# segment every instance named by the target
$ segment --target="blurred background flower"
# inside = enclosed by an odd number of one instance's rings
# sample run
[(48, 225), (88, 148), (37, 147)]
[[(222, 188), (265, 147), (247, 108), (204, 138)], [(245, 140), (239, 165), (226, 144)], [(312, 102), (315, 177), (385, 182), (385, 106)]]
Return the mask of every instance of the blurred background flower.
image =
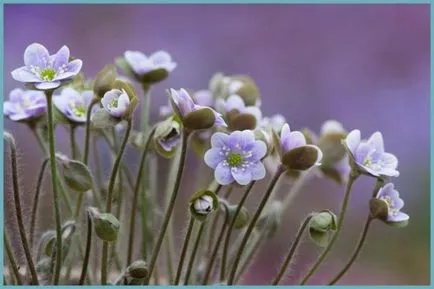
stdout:
[[(211, 76), (218, 71), (228, 74), (249, 74), (261, 89), (263, 116), (281, 113), (296, 131), (306, 127), (318, 132), (324, 120), (337, 119), (350, 131), (357, 128), (369, 135), (378, 130), (382, 132), (389, 151), (398, 157), (400, 175), (395, 184), (406, 204), (406, 211), (412, 218), (406, 229), (390, 228), (379, 222), (374, 224), (360, 258), (339, 284), (429, 284), (429, 149), (430, 141), (429, 120), (430, 18), (429, 5), (143, 5), (24, 5), (6, 4), (4, 10), (5, 96), (18, 85), (8, 73), (22, 64), (23, 50), (32, 42), (42, 43), (51, 51), (67, 44), (75, 56), (83, 60), (83, 72), (91, 78), (105, 65), (128, 50), (137, 50), (148, 54), (161, 49), (167, 50), (178, 64), (167, 80), (156, 85), (152, 92), (152, 119), (157, 120), (160, 106), (168, 104), (165, 89), (171, 87), (184, 87), (196, 90), (206, 87)], [(244, 279), (245, 284), (265, 283), (273, 278), (304, 216), (314, 210), (329, 209), (336, 212), (344, 190), (329, 180), (315, 178), (294, 201), (295, 205), (284, 214), (284, 228), (268, 241)], [(375, 180), (364, 178), (356, 183), (341, 237), (335, 249), (311, 283), (325, 282), (330, 279), (348, 259), (368, 211), (368, 202)], [(37, 144), (25, 126), (5, 120), (5, 127), (15, 134), (21, 154), (21, 180), (26, 192), (31, 192), (42, 156), (35, 148)], [(299, 279), (319, 251), (312, 243), (304, 242), (295, 264), (287, 274), (286, 283)], [(185, 177), (180, 200), (175, 212), (175, 236), (180, 244), (187, 215), (186, 206), (195, 182)], [(15, 219), (8, 204), (13, 200), (6, 189), (5, 202), (5, 219), (9, 230), (15, 230)], [(67, 153), (69, 146), (65, 129), (58, 127), (58, 148)], [(192, 172), (201, 170), (198, 158), (190, 153), (187, 164)], [(137, 152), (130, 150), (126, 156), (129, 166), (136, 168)], [(41, 231), (52, 227), (52, 216), (41, 216)], [(160, 184), (164, 185), (167, 169), (165, 160), (160, 162)], [(248, 202), (247, 207), (254, 208), (262, 195), (258, 191)], [(101, 147), (106, 163), (105, 175), (109, 173), (108, 163), (109, 155), (105, 147)], [(41, 202), (41, 211), (51, 212), (51, 202)], [(30, 210), (30, 198), (23, 197), (25, 212)], [(290, 189), (286, 184), (279, 193), (282, 197)], [(208, 177), (213, 175), (209, 168)], [(238, 188), (232, 195), (237, 196)]]

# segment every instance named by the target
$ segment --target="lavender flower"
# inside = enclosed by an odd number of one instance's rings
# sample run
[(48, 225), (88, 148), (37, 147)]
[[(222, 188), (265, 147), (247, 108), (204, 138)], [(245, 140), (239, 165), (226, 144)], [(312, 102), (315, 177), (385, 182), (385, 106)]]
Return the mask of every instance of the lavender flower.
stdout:
[(217, 104), (224, 112), (229, 113), (235, 111), (242, 114), (249, 114), (254, 116), (256, 120), (256, 122), (258, 125), (261, 119), (262, 115), (262, 114), (260, 110), (257, 106), (246, 106), (246, 105), (241, 97), (237, 95), (231, 95), (227, 100), (219, 99)]
[[(214, 109), (214, 99), (210, 91), (208, 90), (200, 90), (194, 93), (193, 92), (192, 98), (195, 104), (202, 106), (209, 107)], [(161, 118), (165, 118), (169, 117), (172, 113), (172, 109), (170, 105), (170, 100), (169, 103), (166, 105), (161, 106), (159, 110), (159, 115)]]
[(281, 130), (286, 121), (285, 117), (280, 114), (276, 114), (270, 117), (265, 117), (261, 120), (260, 124), (260, 128), (261, 127), (271, 132), (271, 131), (275, 131), (276, 133), (280, 133)]
[(11, 73), (13, 78), (18, 81), (26, 83), (32, 83), (37, 89), (46, 90), (54, 89), (60, 86), (65, 81), (69, 80), (78, 74), (82, 66), (82, 61), (78, 59), (69, 62), (70, 52), (68, 46), (62, 46), (56, 54), (50, 55), (47, 49), (42, 45), (38, 43), (33, 43), (27, 47), (24, 53), (24, 62), (25, 66), (16, 69)]
[(314, 166), (320, 165), (321, 160), (323, 155), (321, 150), (317, 146), (308, 144), (306, 142), (305, 136), (299, 131), (295, 131), (291, 132), (288, 124), (285, 124), (282, 128), (280, 136), (280, 149), (282, 161), (288, 168), (298, 170), (305, 170)]
[(346, 136), (345, 142), (348, 149), (354, 162), (361, 171), (376, 177), (382, 176), (393, 177), (399, 176), (399, 172), (396, 170), (398, 165), (398, 159), (392, 154), (384, 152), (384, 146), (382, 134), (380, 132), (376, 132), (367, 140), (361, 140), (361, 135), (359, 130), (353, 130)]
[(209, 107), (196, 104), (194, 102), (188, 93), (185, 89), (182, 88), (179, 90), (170, 89), (170, 94), (177, 111), (179, 111), (181, 118), (185, 118), (189, 113), (196, 111), (200, 109), (207, 108), (211, 109), (214, 114), (215, 119), (214, 124), (217, 126), (227, 126), (220, 113), (218, 113), (213, 109)]
[(125, 59), (132, 70), (136, 74), (140, 76), (159, 69), (164, 69), (168, 72), (172, 71), (177, 67), (177, 63), (173, 62), (171, 58), (170, 54), (164, 51), (158, 51), (152, 54), (148, 57), (141, 52), (137, 51), (126, 51), (124, 54)]
[(68, 87), (63, 89), (59, 95), (54, 95), (53, 100), (54, 104), (60, 112), (70, 120), (74, 122), (81, 123), (85, 123), (87, 110), (92, 100), (93, 92), (89, 90), (87, 91), (80, 92), (72, 88)]
[(265, 177), (265, 168), (261, 160), (266, 155), (267, 147), (263, 141), (256, 140), (253, 132), (248, 129), (243, 131), (234, 131), (229, 135), (218, 132), (211, 137), (211, 148), (206, 152), (204, 157), (205, 163), (215, 171), (214, 175), (217, 182), (222, 185), (228, 185), (235, 181), (241, 185), (245, 185), (249, 183), (253, 180), (259, 180)]
[(388, 209), (388, 213), (387, 217), (386, 222), (401, 222), (406, 221), (410, 218), (408, 215), (399, 211), (404, 207), (404, 202), (399, 196), (399, 192), (394, 189), (394, 185), (392, 183), (388, 183), (378, 191), (376, 198), (383, 201), (387, 204)]
[(130, 99), (127, 93), (123, 88), (122, 90), (116, 89), (112, 89), (104, 94), (104, 96), (101, 100), (102, 105), (107, 112), (112, 116), (118, 118), (120, 118), (126, 114), (128, 110), (128, 108), (130, 104)]
[(13, 121), (22, 121), (41, 116), (46, 113), (47, 109), (47, 104), (45, 95), (42, 91), (30, 90), (25, 91), (21, 89), (17, 88), (10, 92), (9, 97), (9, 101), (4, 102), (3, 110), (5, 115), (9, 117)]

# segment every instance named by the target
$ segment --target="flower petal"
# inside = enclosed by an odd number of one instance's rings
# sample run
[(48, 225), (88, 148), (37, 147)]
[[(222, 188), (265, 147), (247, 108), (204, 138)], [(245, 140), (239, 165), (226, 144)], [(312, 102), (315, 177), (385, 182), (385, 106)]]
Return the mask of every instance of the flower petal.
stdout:
[(65, 45), (63, 45), (55, 55), (53, 67), (55, 71), (59, 71), (59, 69), (63, 66), (68, 64), (69, 59), (70, 55), (70, 51), (68, 47)]
[(288, 152), (288, 151), (298, 147), (306, 145), (306, 143), (305, 136), (299, 131), (292, 131), (294, 132), (290, 132), (288, 137), (286, 139), (285, 138), (282, 147), (283, 152)]
[(388, 215), (387, 221), (392, 222), (401, 222), (409, 220), (409, 215), (406, 214), (402, 212), (398, 212), (398, 213), (391, 215), (393, 214)]
[(384, 153), (384, 145), (383, 138), (381, 132), (376, 132), (372, 134), (367, 143), (374, 147), (377, 153)]
[(21, 82), (29, 83), (38, 82), (42, 80), (28, 69), (26, 66), (23, 66), (12, 71), (11, 74), (14, 79)]
[(38, 89), (43, 90), (47, 90), (56, 88), (60, 86), (61, 82), (59, 81), (53, 81), (51, 82), (47, 82), (35, 83), (35, 87)]
[(353, 155), (355, 155), (355, 151), (356, 149), (359, 145), (361, 141), (361, 135), (360, 130), (352, 130), (347, 136), (345, 140), (345, 142), (348, 148)]
[(206, 152), (204, 156), (204, 160), (207, 165), (213, 169), (215, 169), (218, 165), (219, 163), (223, 162), (225, 158), (223, 153), (221, 149), (219, 148), (211, 148)]
[(266, 172), (264, 164), (261, 162), (257, 162), (252, 165), (249, 168), (252, 178), (252, 180), (260, 180), (264, 178), (266, 174)]
[(250, 183), (252, 179), (252, 175), (249, 169), (244, 169), (232, 167), (231, 169), (231, 173), (237, 183), (241, 185), (246, 185)]
[(58, 75), (53, 79), (56, 81), (61, 80), (65, 80), (73, 77), (77, 75), (80, 71), (82, 67), (82, 60), (78, 59), (75, 59), (68, 64), (65, 72)]
[(32, 66), (37, 67), (43, 69), (47, 67), (49, 63), (49, 58), (50, 56), (48, 50), (42, 45), (38, 43), (33, 43), (27, 47), (24, 53), (24, 64), (29, 68)]
[(223, 164), (221, 162), (216, 168), (214, 174), (215, 178), (217, 182), (218, 183), (222, 185), (226, 185), (230, 184), (234, 181), (234, 177), (232, 176), (230, 168), (227, 166), (223, 166)]
[(254, 106), (248, 106), (250, 107), (246, 107), (243, 111), (243, 113), (245, 113), (253, 115), (255, 117), (257, 125), (258, 125), (261, 120), (262, 116), (262, 112), (261, 111), (258, 107)]
[(252, 150), (252, 157), (248, 159), (252, 161), (259, 161), (266, 155), (267, 151), (267, 146), (264, 141), (259, 140), (255, 140), (254, 143)]
[(380, 161), (383, 164), (384, 168), (391, 169), (396, 169), (398, 165), (398, 160), (395, 155), (394, 155), (390, 153), (385, 153), (381, 156)]
[(211, 138), (211, 146), (214, 148), (220, 148), (224, 146), (227, 146), (229, 139), (229, 135), (219, 132), (217, 132), (213, 134)]
[(24, 92), (23, 90), (19, 88), (14, 88), (9, 94), (9, 100), (12, 102), (22, 102), (23, 96), (24, 96)]
[(157, 51), (150, 55), (149, 59), (157, 66), (171, 62), (171, 57), (169, 53), (165, 51), (161, 50), (159, 51)]
[(245, 107), (245, 106), (244, 102), (240, 96), (236, 95), (232, 95), (226, 100), (225, 105), (225, 110), (226, 112), (230, 112), (232, 110), (237, 110), (241, 112)]
[(320, 131), (322, 135), (330, 133), (338, 133), (345, 132), (345, 130), (343, 127), (341, 123), (335, 120), (327, 120), (322, 126)]

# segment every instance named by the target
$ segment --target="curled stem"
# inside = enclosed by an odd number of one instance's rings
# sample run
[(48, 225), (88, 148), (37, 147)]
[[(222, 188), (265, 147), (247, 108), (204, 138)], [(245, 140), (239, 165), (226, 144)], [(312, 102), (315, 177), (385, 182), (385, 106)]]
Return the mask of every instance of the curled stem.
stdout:
[(37, 285), (39, 284), (34, 264), (32, 259), (32, 255), (26, 235), (23, 219), (21, 205), (20, 194), (21, 196), (19, 185), (18, 175), (17, 160), (16, 145), (15, 141), (13, 137), (10, 133), (5, 132), (4, 135), (5, 139), (9, 145), (10, 149), (11, 159), (11, 165), (13, 184), (13, 192), (15, 208), (18, 226), (21, 241), (32, 279), (32, 284)]
[(288, 266), (293, 258), (299, 243), (300, 242), (304, 232), (310, 221), (313, 215), (309, 215), (304, 221), (300, 227), (297, 233), (294, 241), (291, 246), (287, 255), (277, 275), (272, 283), (272, 285), (278, 285), (287, 269)]
[(283, 167), (279, 167), (273, 178), (270, 183), (264, 196), (259, 206), (252, 219), (242, 240), (237, 253), (236, 252), (234, 263), (231, 270), (228, 281), (228, 285), (232, 285), (236, 274), (237, 270), (243, 251), (252, 232), (257, 221), (267, 202), (273, 191), (273, 189), (281, 175), (285, 171)]
[(185, 130), (182, 137), (181, 154), (180, 158), (178, 171), (176, 177), (175, 183), (168, 207), (166, 211), (164, 219), (154, 249), (152, 253), (147, 280), (145, 280), (145, 285), (148, 285), (156, 264), (157, 259), (167, 230), (176, 201), (178, 194), (180, 186), (182, 176), (183, 172), (187, 149), (187, 145), (189, 133)]
[(127, 260), (127, 264), (131, 264), (132, 260), (133, 246), (135, 231), (134, 229), (135, 225), (136, 207), (138, 200), (139, 193), (141, 186), (142, 177), (144, 176), (145, 165), (152, 138), (155, 132), (155, 128), (153, 128), (147, 139), (145, 147), (142, 153), (138, 169), (135, 186), (134, 187), (133, 202), (132, 200), (133, 207), (131, 210), (130, 218), (129, 237), (128, 243)]
[(306, 284), (309, 279), (315, 272), (317, 270), (328, 254), (336, 241), (342, 228), (343, 223), (349, 199), (352, 186), (354, 182), (358, 176), (351, 172), (349, 177), (344, 195), (344, 198), (341, 205), (340, 213), (338, 218), (336, 230), (331, 239), (315, 263), (302, 280), (300, 284), (302, 285)]
[[(108, 193), (106, 203), (106, 212), (110, 214), (112, 207), (112, 203), (114, 188), (115, 183), (118, 172), (123, 154), (127, 143), (132, 126), (132, 121), (128, 119), (126, 132), (118, 154), (113, 166), (111, 173), (109, 182)], [(101, 277), (101, 281), (102, 285), (107, 285), (108, 256), (109, 243), (105, 240), (103, 243), (102, 256)]]
[(49, 159), (50, 158), (45, 158), (41, 166), (37, 181), (35, 192), (33, 200), (33, 204), (31, 213), (31, 217), (30, 221), (31, 221), (29, 233), (29, 240), (30, 248), (33, 248), (36, 223), (37, 216), (37, 212), (39, 201), (40, 193), (44, 176), (45, 172)]
[(92, 240), (92, 219), (91, 214), (89, 211), (88, 213), (87, 220), (88, 218), (87, 227), (87, 237), (85, 253), (82, 269), (79, 281), (79, 285), (84, 285), (85, 280), (86, 278), (86, 274), (89, 263), (90, 255)]
[(244, 193), (244, 194), (239, 202), (235, 212), (231, 219), (231, 221), (228, 227), (228, 229), (224, 243), (223, 250), (220, 275), (220, 282), (223, 282), (225, 278), (226, 274), (226, 268), (227, 260), (229, 249), (229, 244), (232, 232), (236, 222), (236, 220), (249, 194), (256, 182), (257, 181), (252, 181), (249, 185)]
[(373, 219), (369, 214), (366, 220), (364, 227), (357, 245), (352, 255), (347, 263), (341, 271), (330, 281), (329, 281), (328, 285), (333, 285), (338, 282), (341, 278), (350, 268), (358, 256), (361, 250), (366, 239), (369, 228), (371, 223), (372, 223)]
[(11, 248), (10, 243), (5, 230), (4, 232), (4, 246), (6, 250), (6, 253), (10, 262), (12, 269), (13, 272), (15, 276), (16, 281), (18, 285), (22, 285), (23, 283), (20, 273), (19, 274), (18, 266)]
[(193, 217), (190, 216), (190, 218), (186, 235), (183, 244), (179, 261), (177, 269), (176, 277), (175, 278), (174, 285), (178, 285), (180, 280), (181, 275), (188, 247), (190, 238), (192, 233), (195, 221)]

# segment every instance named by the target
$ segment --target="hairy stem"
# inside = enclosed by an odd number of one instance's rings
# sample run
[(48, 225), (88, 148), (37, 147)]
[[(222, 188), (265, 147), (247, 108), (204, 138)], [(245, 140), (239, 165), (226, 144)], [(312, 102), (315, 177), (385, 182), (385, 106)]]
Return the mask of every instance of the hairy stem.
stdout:
[(11, 248), (10, 243), (5, 230), (4, 232), (4, 246), (6, 250), (6, 253), (10, 262), (12, 269), (13, 272), (15, 276), (16, 281), (18, 285), (22, 285), (23, 283), (21, 276), (19, 272), (18, 266)]
[[(109, 183), (108, 192), (106, 203), (106, 213), (111, 213), (114, 187), (120, 164), (129, 136), (132, 126), (132, 121), (128, 119), (127, 127), (122, 144), (121, 145), (120, 150), (114, 163), (110, 177)], [(108, 256), (109, 242), (105, 241), (103, 243), (102, 255), (101, 276), (101, 281), (102, 285), (106, 285), (107, 283)]]
[(5, 139), (9, 145), (11, 157), (11, 165), (13, 184), (13, 192), (15, 208), (19, 232), (26, 259), (29, 267), (32, 280), (32, 284), (37, 285), (39, 284), (34, 264), (32, 259), (32, 255), (26, 235), (22, 213), (21, 202), (20, 198), (21, 194), (19, 186), (18, 170), (17, 163), (17, 159), (16, 144), (14, 139), (12, 135), (6, 132), (4, 134)]
[(233, 216), (231, 217), (231, 221), (228, 227), (228, 229), (224, 243), (223, 250), (220, 275), (220, 282), (223, 282), (225, 278), (226, 274), (226, 267), (229, 248), (230, 239), (238, 216), (248, 196), (256, 182), (257, 181), (252, 181), (249, 185), (244, 193), (244, 194), (239, 202), (235, 212)]
[(329, 285), (333, 285), (339, 281), (345, 274), (350, 268), (358, 256), (363, 246), (366, 239), (369, 228), (371, 223), (372, 223), (373, 219), (369, 214), (366, 220), (364, 227), (357, 245), (352, 255), (347, 263), (344, 267), (328, 284)]
[(349, 199), (352, 186), (354, 182), (358, 176), (351, 172), (347, 183), (346, 190), (344, 194), (344, 198), (342, 202), (340, 211), (337, 223), (337, 228), (331, 239), (315, 263), (302, 280), (300, 284), (302, 285), (306, 284), (310, 277), (314, 274), (321, 264), (325, 259), (328, 254), (336, 241), (342, 228), (343, 223)]
[(183, 244), (179, 261), (175, 278), (174, 285), (178, 285), (180, 280), (184, 263), (190, 239), (193, 229), (195, 221), (193, 217), (191, 215), (190, 218), (186, 235)]
[(287, 255), (277, 275), (272, 283), (272, 285), (278, 285), (287, 269), (288, 266), (293, 258), (294, 255), (305, 230), (309, 223), (313, 215), (309, 215), (304, 221), (300, 227), (297, 233), (294, 241), (291, 246)]
[(280, 166), (271, 181), (263, 198), (248, 227), (239, 247), (238, 251), (235, 256), (234, 263), (231, 270), (228, 281), (228, 285), (232, 285), (236, 274), (237, 270), (243, 251), (252, 232), (256, 223), (268, 200), (271, 195), (272, 191), (278, 180), (282, 174), (285, 170)]
[(90, 134), (91, 120), (90, 122), (91, 116), (91, 114), (93, 107), (100, 101), (96, 98), (94, 98), (90, 104), (87, 110), (86, 117), (85, 136), (84, 150), (83, 159), (83, 163), (87, 165), (88, 164), (88, 160), (90, 147), (89, 142), (90, 144)]
[(69, 132), (70, 134), (70, 138), (71, 152), (71, 156), (73, 160), (77, 159), (77, 154), (78, 150), (75, 137), (76, 127), (75, 125), (71, 125), (70, 128)]
[(137, 174), (136, 181), (134, 188), (134, 191), (131, 212), (130, 216), (129, 229), (128, 249), (127, 252), (127, 264), (131, 264), (132, 260), (133, 246), (135, 231), (135, 225), (136, 207), (138, 200), (139, 192), (141, 188), (142, 179), (144, 175), (146, 159), (151, 143), (153, 136), (155, 132), (155, 128), (153, 128), (147, 139), (146, 144), (141, 156)]
[(86, 274), (89, 263), (90, 255), (92, 240), (92, 218), (90, 213), (88, 212), (87, 220), (88, 218), (87, 227), (87, 238), (86, 245), (85, 254), (83, 262), (82, 269), (79, 281), (79, 285), (84, 285), (85, 280), (86, 278)]
[(185, 158), (186, 160), (187, 145), (189, 134), (186, 130), (182, 136), (181, 153), (178, 171), (176, 177), (175, 183), (169, 204), (167, 209), (165, 215), (161, 229), (155, 245), (155, 247), (152, 253), (147, 280), (145, 281), (145, 285), (148, 285), (154, 269), (164, 238), (165, 234), (167, 230), (170, 219), (172, 215), (178, 194), (184, 168)]

